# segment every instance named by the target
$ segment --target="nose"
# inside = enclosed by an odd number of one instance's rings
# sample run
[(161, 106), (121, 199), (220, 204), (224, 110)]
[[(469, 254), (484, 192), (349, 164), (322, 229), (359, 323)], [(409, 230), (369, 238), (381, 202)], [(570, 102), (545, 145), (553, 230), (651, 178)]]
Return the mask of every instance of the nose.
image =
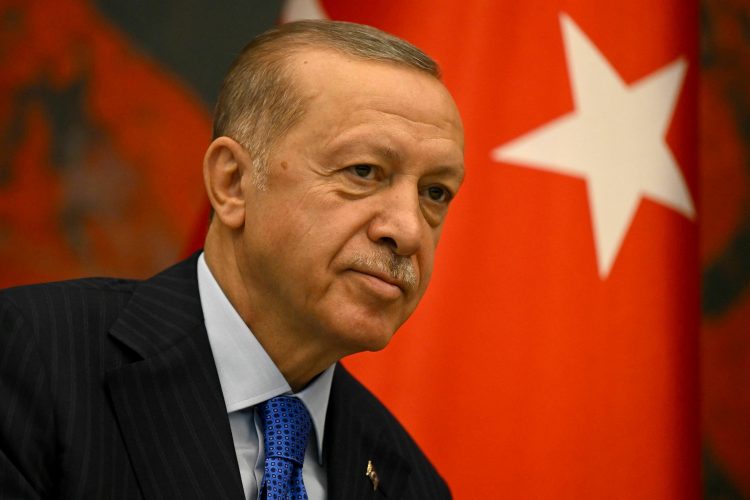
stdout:
[(377, 202), (379, 204), (377, 214), (372, 220), (368, 229), (368, 236), (371, 241), (390, 247), (396, 255), (409, 256), (415, 254), (420, 247), (425, 221), (421, 209), (418, 188), (405, 181), (402, 185), (391, 185)]

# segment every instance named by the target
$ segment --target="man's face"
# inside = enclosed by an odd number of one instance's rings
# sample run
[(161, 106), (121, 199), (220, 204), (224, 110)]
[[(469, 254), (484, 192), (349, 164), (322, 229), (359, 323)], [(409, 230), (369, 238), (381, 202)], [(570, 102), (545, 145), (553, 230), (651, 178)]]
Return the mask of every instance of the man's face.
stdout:
[(312, 337), (328, 351), (342, 355), (385, 347), (397, 328), (408, 318), (424, 293), (432, 273), (434, 254), (451, 198), (456, 194), (463, 177), (463, 132), (458, 112), (446, 89), (433, 77), (397, 64), (358, 61), (326, 50), (307, 50), (294, 56), (289, 64), (298, 89), (309, 98), (305, 115), (275, 146), (269, 158), (267, 190), (257, 190), (248, 175), (241, 182), (247, 200), (244, 230), (236, 245), (241, 275), (253, 306), (250, 327), (260, 320), (308, 342)]

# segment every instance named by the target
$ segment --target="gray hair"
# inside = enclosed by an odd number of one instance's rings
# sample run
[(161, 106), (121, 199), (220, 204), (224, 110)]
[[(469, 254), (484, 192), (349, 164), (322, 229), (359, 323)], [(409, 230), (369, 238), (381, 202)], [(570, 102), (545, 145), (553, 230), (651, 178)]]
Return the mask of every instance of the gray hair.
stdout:
[(327, 48), (348, 56), (369, 61), (391, 62), (413, 68), (440, 79), (440, 69), (436, 62), (415, 46), (399, 38), (372, 27), (348, 22), (321, 20), (306, 20), (281, 25), (260, 35), (246, 46), (231, 67), (222, 85), (215, 110), (213, 137), (227, 136), (237, 141), (249, 152), (254, 164), (256, 185), (263, 190), (267, 174), (269, 154), (275, 143), (301, 119), (306, 109), (306, 102), (289, 76), (286, 63), (289, 57), (298, 51), (309, 48)]

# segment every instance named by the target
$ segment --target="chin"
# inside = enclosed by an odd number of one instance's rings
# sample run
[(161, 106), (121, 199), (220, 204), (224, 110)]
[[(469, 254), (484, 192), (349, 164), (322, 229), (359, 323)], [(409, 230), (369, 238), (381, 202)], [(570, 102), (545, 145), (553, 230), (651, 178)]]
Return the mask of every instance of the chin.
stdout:
[(347, 294), (342, 300), (339, 295), (336, 302), (326, 302), (316, 312), (315, 317), (318, 329), (318, 335), (333, 352), (337, 352), (343, 356), (365, 351), (379, 351), (385, 348), (393, 337), (397, 329), (406, 321), (413, 309), (412, 305), (401, 302), (391, 303), (374, 302), (362, 300)]
[(349, 325), (345, 329), (341, 329), (343, 321), (339, 321), (337, 330), (333, 335), (342, 347), (342, 349), (347, 355), (365, 351), (379, 351), (385, 348), (393, 337), (399, 325), (377, 323), (370, 317), (368, 321), (355, 321), (345, 322)]
[(360, 347), (359, 351), (367, 351), (374, 352), (379, 351), (385, 348), (390, 342), (395, 332), (391, 332), (386, 335), (378, 335), (368, 336), (364, 341), (360, 343)]

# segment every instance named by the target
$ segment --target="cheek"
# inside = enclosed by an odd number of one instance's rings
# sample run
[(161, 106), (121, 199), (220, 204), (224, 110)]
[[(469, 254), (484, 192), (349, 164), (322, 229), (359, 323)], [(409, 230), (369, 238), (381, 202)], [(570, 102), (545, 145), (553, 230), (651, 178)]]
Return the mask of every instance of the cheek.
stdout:
[(314, 234), (314, 238), (322, 244), (338, 251), (355, 244), (362, 244), (361, 240), (367, 239), (367, 229), (369, 222), (372, 218), (371, 210), (350, 201), (336, 203), (317, 213), (313, 221), (310, 231)]
[(336, 264), (343, 261), (352, 248), (358, 247), (360, 222), (353, 210), (327, 210), (301, 209), (303, 210), (286, 211), (283, 218), (267, 221), (262, 224), (262, 229), (266, 234), (258, 235), (260, 241), (265, 243), (266, 261), (271, 261), (281, 277), (306, 293), (309, 300), (318, 300), (330, 284), (337, 269)]
[(424, 283), (425, 288), (430, 280), (434, 266), (435, 252), (440, 235), (439, 231), (433, 231), (425, 238), (419, 258), (420, 271), (422, 272), (422, 280)]

